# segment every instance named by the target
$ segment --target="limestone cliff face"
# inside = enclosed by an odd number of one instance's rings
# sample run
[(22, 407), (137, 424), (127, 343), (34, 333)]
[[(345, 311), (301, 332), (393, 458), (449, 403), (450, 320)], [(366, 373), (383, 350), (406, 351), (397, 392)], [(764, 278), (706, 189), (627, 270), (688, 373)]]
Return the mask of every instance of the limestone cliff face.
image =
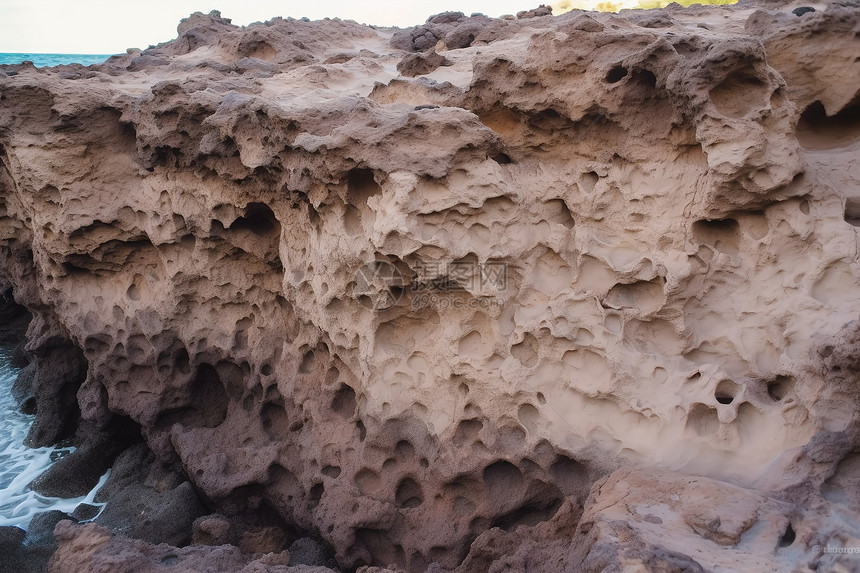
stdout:
[[(348, 22), (277, 20), (240, 29), (213, 13), (183, 20), (176, 41), (91, 67), (0, 70), (0, 274), (33, 314), (28, 347), (40, 357), (41, 394), (97, 424), (117, 414), (134, 420), (157, 455), (180, 465), (209, 503), (230, 511), (265, 508), (331, 544), (342, 567), (392, 564), (406, 570), (488, 570), (493, 567), (602, 570), (638, 562), (649, 568), (764, 570), (851, 559), (812, 549), (858, 541), (858, 404), (860, 165), (860, 10), (855, 2), (833, 0), (795, 14), (796, 3), (772, 2), (614, 14), (574, 12), (553, 18), (536, 11), (514, 21), (440, 14), (412, 31), (380, 30)], [(87, 376), (56, 376), (48, 354), (83, 352)], [(47, 406), (30, 441), (48, 443), (63, 433), (46, 422)]]

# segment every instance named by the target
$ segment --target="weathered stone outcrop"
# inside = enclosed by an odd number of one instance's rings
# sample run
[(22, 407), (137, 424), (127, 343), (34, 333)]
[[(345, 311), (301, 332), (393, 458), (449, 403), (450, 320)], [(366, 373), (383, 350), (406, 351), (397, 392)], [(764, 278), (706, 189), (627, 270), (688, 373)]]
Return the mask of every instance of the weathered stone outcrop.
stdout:
[[(856, 563), (820, 548), (857, 545), (858, 515), (858, 227), (860, 223), (860, 124), (859, 9), (855, 2), (832, 0), (805, 12), (796, 1), (611, 14), (573, 12), (553, 18), (538, 11), (505, 21), (445, 13), (410, 31), (383, 30), (336, 20), (313, 22), (280, 19), (239, 29), (216, 13), (186, 18), (175, 41), (91, 67), (0, 68), (0, 280), (33, 315), (27, 347), (34, 357), (39, 419), (86, 420), (104, 429), (116, 415), (132, 419), (159, 460), (179, 467), (211, 510), (268, 514), (332, 547), (340, 567), (387, 566), (409, 571), (584, 570), (762, 570), (761, 563), (800, 571)], [(61, 524), (59, 556), (83, 534), (114, 550), (103, 529)], [(45, 444), (75, 429), (36, 424), (30, 441)], [(155, 549), (138, 544), (134, 559), (150, 559)]]

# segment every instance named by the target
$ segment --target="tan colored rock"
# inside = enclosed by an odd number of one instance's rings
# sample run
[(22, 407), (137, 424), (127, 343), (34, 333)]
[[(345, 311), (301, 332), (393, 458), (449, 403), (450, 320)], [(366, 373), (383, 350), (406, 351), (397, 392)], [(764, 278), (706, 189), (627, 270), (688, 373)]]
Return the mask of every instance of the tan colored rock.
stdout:
[(585, 571), (659, 570), (710, 571), (771, 571), (856, 570), (856, 561), (849, 556), (823, 550), (828, 547), (850, 547), (860, 544), (860, 538), (844, 532), (829, 543), (821, 543), (822, 536), (836, 535), (828, 524), (830, 511), (842, 511), (819, 496), (813, 501), (779, 495), (772, 497), (712, 479), (661, 472), (640, 472), (624, 469), (595, 484), (574, 539), (586, 538), (578, 547), (578, 558), (572, 556), (569, 562), (580, 560)]
[[(495, 20), (445, 13), (410, 31), (383, 30), (337, 20), (314, 22), (278, 19), (240, 29), (214, 13), (184, 19), (177, 40), (87, 70), (18, 68), (18, 75), (0, 78), (0, 279), (34, 315), (29, 334), (33, 351), (72, 342), (88, 362), (86, 381), (57, 380), (54, 391), (76, 394), (83, 418), (104, 421), (111, 412), (134, 419), (159, 458), (179, 465), (205, 498), (224, 513), (267, 511), (332, 545), (341, 566), (439, 571), (606, 568), (633, 570), (726, 567), (757, 571), (815, 563), (814, 545), (849, 544), (858, 521), (857, 462), (858, 223), (860, 218), (857, 34), (860, 12), (852, 1), (815, 2), (815, 13), (793, 15), (799, 4), (774, 2), (613, 14), (584, 13)], [(397, 72), (405, 58), (436, 59), (451, 63), (410, 79)], [(640, 511), (621, 502), (625, 488), (635, 491)], [(790, 522), (797, 540), (780, 549)], [(821, 567), (838, 562), (822, 553)]]

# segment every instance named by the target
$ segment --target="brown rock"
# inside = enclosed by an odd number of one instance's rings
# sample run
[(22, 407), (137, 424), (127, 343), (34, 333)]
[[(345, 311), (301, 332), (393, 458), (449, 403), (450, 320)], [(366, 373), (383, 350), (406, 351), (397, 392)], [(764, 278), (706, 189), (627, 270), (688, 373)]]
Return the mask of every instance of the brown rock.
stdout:
[[(0, 282), (33, 316), (28, 330), (38, 419), (30, 442), (43, 444), (74, 434), (82, 417), (103, 429), (114, 414), (133, 420), (153, 454), (146, 477), (105, 490), (134, 503), (181, 498), (189, 509), (172, 522), (166, 510), (138, 536), (179, 546), (189, 541), (245, 543), (249, 551), (270, 550), (312, 535), (347, 570), (370, 567), (409, 571), (544, 570), (756, 570), (848, 567), (847, 555), (812, 548), (857, 544), (846, 524), (857, 523), (859, 281), (855, 231), (860, 223), (857, 33), (860, 11), (851, 1), (816, 2), (814, 13), (792, 14), (800, 3), (764, 2), (614, 14), (585, 13), (498, 20), (445, 12), (410, 30), (379, 29), (343, 21), (274, 20), (241, 28), (215, 13), (191, 15), (175, 41), (113, 59), (85, 74), (20, 65), (0, 80)], [(126, 554), (132, 567), (174, 555), (93, 529), (64, 527), (55, 570), (83, 570)], [(253, 567), (238, 546), (226, 549), (231, 567)], [(191, 523), (212, 510), (226, 516), (228, 531), (219, 520)], [(218, 548), (187, 548), (207, 564)]]
[(153, 545), (142, 541), (129, 539), (120, 535), (112, 536), (108, 530), (94, 524), (76, 525), (69, 521), (63, 521), (58, 524), (55, 531), (60, 546), (49, 564), (48, 572), (53, 573), (80, 573), (94, 571), (132, 573), (330, 573), (334, 571), (324, 567), (287, 567), (289, 556), (284, 552), (279, 554), (253, 555), (243, 553), (233, 546), (208, 547), (202, 546), (179, 548), (165, 544)]

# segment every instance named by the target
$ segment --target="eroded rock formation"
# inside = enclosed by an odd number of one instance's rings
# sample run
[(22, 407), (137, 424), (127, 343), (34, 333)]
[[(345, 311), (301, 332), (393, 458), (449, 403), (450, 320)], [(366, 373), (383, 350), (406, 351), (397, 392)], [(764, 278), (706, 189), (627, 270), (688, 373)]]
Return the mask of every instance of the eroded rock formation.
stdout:
[[(509, 20), (442, 14), (409, 31), (383, 30), (342, 21), (280, 20), (238, 28), (216, 13), (184, 19), (174, 42), (116, 57), (97, 67), (6, 67), (0, 75), (0, 255), (3, 280), (33, 315), (29, 336), (40, 402), (32, 442), (48, 443), (75, 429), (52, 423), (51, 404), (106, 429), (119, 416), (134, 421), (157, 458), (182, 470), (208, 505), (226, 513), (266, 512), (330, 545), (341, 567), (390, 566), (409, 571), (616, 570), (637, 564), (652, 570), (852, 568), (853, 556), (822, 552), (821, 547), (860, 545), (858, 483), (858, 226), (860, 222), (860, 9), (852, 0), (813, 3), (743, 2), (735, 6), (601, 14), (575, 11), (555, 18), (538, 9)], [(57, 370), (56, 351), (81, 353), (87, 372)], [(74, 545), (75, 525), (61, 524), (61, 548)], [(76, 530), (114, 548), (103, 529)]]

